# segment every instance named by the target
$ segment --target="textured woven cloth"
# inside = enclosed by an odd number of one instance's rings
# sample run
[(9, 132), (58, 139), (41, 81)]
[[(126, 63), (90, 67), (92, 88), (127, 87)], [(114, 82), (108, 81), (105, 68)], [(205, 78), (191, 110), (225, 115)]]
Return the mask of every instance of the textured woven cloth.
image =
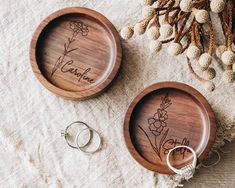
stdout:
[[(107, 1), (93, 0), (88, 1), (76, 0), (0, 0), (0, 55), (1, 59), (0, 68), (0, 120), (1, 124), (0, 133), (0, 187), (22, 188), (27, 187), (51, 187), (55, 188), (68, 187), (79, 187), (90, 188), (105, 187), (110, 188), (139, 187), (143, 188), (156, 187), (174, 187), (180, 182), (180, 177), (156, 174), (143, 168), (133, 160), (126, 148), (123, 137), (123, 121), (125, 113), (132, 99), (144, 88), (154, 83), (162, 81), (178, 81), (186, 83), (194, 87), (203, 93), (208, 100), (217, 115), (219, 131), (215, 148), (223, 145), (225, 139), (233, 139), (235, 132), (232, 127), (235, 115), (235, 88), (233, 84), (225, 84), (221, 79), (222, 67), (217, 61), (213, 62), (218, 74), (215, 80), (216, 90), (212, 93), (205, 92), (200, 84), (195, 81), (188, 73), (186, 61), (183, 55), (177, 58), (167, 57), (166, 48), (157, 55), (151, 54), (148, 50), (148, 42), (144, 36), (127, 42), (123, 41), (123, 60), (120, 74), (110, 89), (105, 93), (93, 99), (81, 102), (66, 100), (56, 96), (45, 89), (38, 81), (32, 72), (29, 60), (29, 45), (33, 33), (40, 21), (53, 12), (62, 8), (72, 6), (85, 6), (96, 10), (102, 13), (111, 20), (118, 30), (127, 24), (136, 22), (141, 16), (141, 5), (139, 1), (129, 0), (111, 0)], [(69, 124), (77, 119), (85, 122), (102, 134), (103, 141), (102, 150), (94, 155), (86, 155), (70, 148), (66, 144), (64, 139), (60, 137), (60, 130), (65, 128)], [(224, 40), (220, 37), (219, 43)], [(220, 32), (218, 27), (217, 36)]]

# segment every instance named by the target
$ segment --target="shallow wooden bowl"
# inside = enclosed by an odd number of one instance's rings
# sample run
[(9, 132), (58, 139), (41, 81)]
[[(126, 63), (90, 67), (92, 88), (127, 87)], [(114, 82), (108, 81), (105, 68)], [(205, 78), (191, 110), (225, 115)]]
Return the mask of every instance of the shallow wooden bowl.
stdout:
[[(124, 126), (124, 135), (127, 147), (133, 157), (142, 165), (148, 169), (157, 172), (167, 174), (173, 174), (166, 164), (166, 156), (169, 150), (179, 145), (186, 145), (191, 147), (195, 150), (199, 160), (203, 160), (209, 152), (215, 140), (216, 129), (215, 116), (210, 106), (207, 101), (198, 91), (187, 85), (181, 83), (171, 82), (164, 82), (155, 84), (147, 88), (143, 91), (133, 100), (128, 109), (125, 117)], [(172, 165), (177, 168), (181, 168), (192, 161), (192, 155), (188, 149), (178, 149), (173, 154), (171, 161)]]
[(39, 26), (36, 30), (32, 39), (30, 49), (30, 58), (33, 71), (39, 80), (47, 89), (56, 94), (65, 98), (83, 100), (94, 96), (100, 93), (106, 89), (117, 75), (121, 62), (121, 45), (118, 32), (109, 20), (99, 13), (95, 11), (85, 8), (76, 7), (59, 10), (47, 17)]

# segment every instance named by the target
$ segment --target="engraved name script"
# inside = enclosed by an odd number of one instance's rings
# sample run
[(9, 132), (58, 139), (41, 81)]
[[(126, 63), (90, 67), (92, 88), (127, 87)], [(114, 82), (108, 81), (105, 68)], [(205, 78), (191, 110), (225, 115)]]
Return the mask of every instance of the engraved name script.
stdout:
[(94, 79), (89, 77), (89, 73), (93, 70), (91, 68), (83, 69), (76, 66), (75, 67), (74, 60), (66, 60), (69, 54), (74, 51), (78, 49), (79, 48), (71, 48), (71, 45), (76, 41), (76, 37), (79, 33), (80, 34), (83, 36), (87, 36), (89, 32), (88, 26), (87, 26), (80, 21), (70, 21), (69, 23), (69, 27), (72, 32), (72, 36), (68, 38), (68, 40), (64, 45), (64, 50), (61, 56), (59, 56), (55, 63), (51, 73), (51, 78), (57, 70), (59, 70), (63, 73), (68, 73), (72, 75), (77, 77), (78, 81), (78, 82), (85, 81), (91, 84), (95, 82)]
[(79, 82), (82, 80), (84, 80), (90, 83), (94, 83), (94, 80), (88, 77), (87, 75), (91, 70), (91, 68), (87, 68), (86, 70), (79, 71), (79, 69), (77, 68), (75, 68), (72, 66), (74, 62), (72, 61), (74, 60), (71, 60), (67, 62), (61, 67), (61, 72), (66, 73), (67, 73), (67, 72), (72, 74), (76, 76), (77, 77)]
[[(168, 135), (170, 128), (167, 128), (167, 118), (168, 120), (167, 108), (172, 105), (171, 99), (169, 97), (167, 93), (165, 96), (161, 97), (161, 102), (160, 106), (157, 110), (157, 111), (154, 115), (154, 116), (148, 119), (148, 124), (149, 124), (148, 128), (151, 133), (150, 135), (144, 130), (142, 126), (138, 125), (140, 129), (146, 136), (152, 148), (159, 158), (162, 160), (162, 154), (167, 155), (170, 149), (171, 149), (178, 145), (184, 145), (189, 146), (190, 142), (186, 137), (181, 140), (173, 138), (168, 138)], [(181, 154), (184, 159), (186, 152), (190, 152), (185, 148), (180, 148), (173, 151), (173, 156), (176, 152), (177, 153)], [(152, 140), (151, 137), (155, 137)], [(160, 140), (158, 139), (160, 136)]]

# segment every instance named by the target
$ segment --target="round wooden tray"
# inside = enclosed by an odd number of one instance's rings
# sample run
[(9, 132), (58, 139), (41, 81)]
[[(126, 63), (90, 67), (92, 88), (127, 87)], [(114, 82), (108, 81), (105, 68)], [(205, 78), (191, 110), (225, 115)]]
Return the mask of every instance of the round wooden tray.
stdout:
[[(153, 171), (166, 174), (174, 174), (168, 167), (166, 163), (166, 156), (169, 150), (179, 145), (186, 145), (191, 147), (195, 150), (199, 160), (203, 160), (209, 152), (215, 140), (216, 129), (215, 116), (210, 106), (207, 101), (198, 91), (187, 85), (175, 82), (164, 82), (155, 84), (147, 88), (143, 91), (133, 100), (126, 113), (124, 124), (124, 135), (127, 147), (133, 157), (142, 165), (146, 168)], [(181, 168), (192, 161), (192, 156), (189, 150), (181, 148), (174, 152), (171, 164), (177, 168)]]
[(109, 20), (98, 12), (86, 8), (74, 7), (60, 10), (47, 17), (39, 26), (36, 30), (32, 39), (30, 49), (30, 59), (33, 71), (39, 80), (47, 89), (56, 94), (65, 98), (83, 100), (99, 94), (107, 88), (116, 76), (120, 67), (122, 53), (119, 35), (115, 28)]

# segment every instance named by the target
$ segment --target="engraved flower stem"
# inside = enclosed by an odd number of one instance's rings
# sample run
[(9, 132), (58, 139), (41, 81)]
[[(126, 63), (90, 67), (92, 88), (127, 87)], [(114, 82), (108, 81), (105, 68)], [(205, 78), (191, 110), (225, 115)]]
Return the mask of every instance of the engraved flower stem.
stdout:
[[(161, 155), (161, 151), (164, 141), (168, 135), (169, 129), (166, 130), (162, 136), (163, 128), (165, 128), (167, 125), (166, 121), (168, 118), (167, 111), (164, 111), (172, 104), (170, 99), (169, 98), (167, 93), (167, 95), (161, 98), (161, 102), (162, 101), (159, 108), (158, 108), (156, 113), (154, 114), (153, 118), (148, 119), (149, 127), (149, 129), (154, 136), (154, 141), (152, 141), (146, 131), (139, 125), (138, 126), (143, 133), (144, 133), (148, 140), (151, 146), (154, 151), (158, 156), (160, 159), (161, 160), (162, 160)], [(160, 126), (162, 126), (162, 130), (159, 133), (161, 134), (157, 135), (154, 132), (155, 130), (151, 128), (151, 127), (154, 122), (149, 122), (150, 119), (151, 121), (155, 118), (155, 114), (159, 115), (158, 116), (158, 121), (160, 122)], [(158, 136), (161, 136), (159, 143), (158, 142)], [(164, 125), (161, 124), (164, 123)], [(155, 120), (156, 122), (156, 119)]]
[(149, 142), (153, 149), (155, 153), (159, 156), (160, 160), (162, 160), (161, 157), (160, 152), (157, 147), (155, 147), (152, 143), (152, 142), (149, 137), (148, 135), (143, 128), (139, 125), (138, 126), (140, 129), (146, 136), (149, 141)]
[(68, 53), (69, 53), (77, 49), (78, 48), (75, 48), (71, 50), (69, 50), (69, 48), (71, 44), (71, 43), (75, 41), (76, 32), (74, 30), (72, 37), (70, 38), (68, 38), (68, 44), (65, 43), (64, 46), (64, 50), (63, 55), (58, 58), (54, 66), (51, 74), (52, 77), (54, 73), (60, 68), (64, 61), (64, 59)]

